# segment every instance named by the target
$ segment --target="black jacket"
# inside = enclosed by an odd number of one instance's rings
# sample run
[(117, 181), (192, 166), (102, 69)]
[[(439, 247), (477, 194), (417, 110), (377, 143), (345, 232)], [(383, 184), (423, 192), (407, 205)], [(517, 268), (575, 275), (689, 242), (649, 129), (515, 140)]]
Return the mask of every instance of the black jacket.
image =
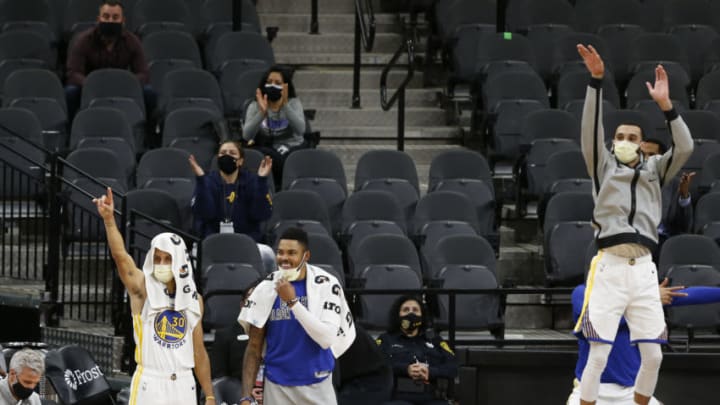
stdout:
[(392, 366), (395, 377), (409, 377), (407, 370), (409, 365), (416, 362), (427, 363), (429, 367), (430, 381), (433, 384), (438, 377), (452, 379), (457, 375), (458, 364), (454, 354), (445, 341), (437, 337), (429, 338), (425, 333), (421, 333), (414, 337), (409, 337), (401, 333), (385, 333), (378, 337), (377, 342), (381, 350), (386, 356)]

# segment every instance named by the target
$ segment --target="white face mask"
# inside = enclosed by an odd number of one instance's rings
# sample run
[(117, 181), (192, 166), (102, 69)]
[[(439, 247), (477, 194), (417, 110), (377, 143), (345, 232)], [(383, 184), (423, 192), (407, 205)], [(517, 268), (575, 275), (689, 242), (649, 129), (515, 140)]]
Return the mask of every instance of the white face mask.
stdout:
[(282, 277), (288, 281), (292, 282), (297, 280), (300, 276), (302, 267), (305, 263), (305, 255), (303, 255), (303, 259), (297, 267), (288, 269), (279, 268)]
[(168, 282), (174, 278), (171, 265), (154, 264), (153, 275), (157, 280), (164, 284), (168, 283)]
[(635, 160), (638, 156), (638, 152), (639, 146), (632, 142), (625, 140), (621, 141), (614, 141), (614, 153), (617, 159), (623, 164), (627, 164)]

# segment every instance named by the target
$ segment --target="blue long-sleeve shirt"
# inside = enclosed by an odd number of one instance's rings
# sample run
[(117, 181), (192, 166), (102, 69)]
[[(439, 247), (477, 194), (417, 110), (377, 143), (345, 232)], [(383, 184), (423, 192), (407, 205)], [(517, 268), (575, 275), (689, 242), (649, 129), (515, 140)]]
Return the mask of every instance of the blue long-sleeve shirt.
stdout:
[[(601, 377), (601, 383), (612, 383), (627, 387), (633, 386), (640, 366), (640, 354), (637, 346), (630, 343), (630, 332), (624, 317), (622, 317), (608, 360), (606, 367)], [(689, 294), (684, 297), (674, 297), (671, 306), (679, 306), (701, 304), (720, 302), (720, 287), (689, 287), (679, 291)], [(577, 333), (578, 341), (578, 359), (576, 364), (575, 375), (580, 382), (588, 357), (590, 344), (581, 333)], [(575, 321), (580, 317), (582, 309), (585, 291), (585, 285), (579, 285), (572, 293), (573, 316)]]
[(218, 172), (214, 171), (197, 177), (195, 191), (193, 196), (192, 205), (196, 231), (202, 237), (219, 232), (220, 223), (224, 221), (232, 221), (235, 233), (247, 234), (255, 240), (259, 242), (262, 236), (260, 229), (260, 224), (271, 217), (272, 211), (272, 202), (269, 192), (267, 179), (241, 168), (237, 181), (233, 184), (226, 184)]

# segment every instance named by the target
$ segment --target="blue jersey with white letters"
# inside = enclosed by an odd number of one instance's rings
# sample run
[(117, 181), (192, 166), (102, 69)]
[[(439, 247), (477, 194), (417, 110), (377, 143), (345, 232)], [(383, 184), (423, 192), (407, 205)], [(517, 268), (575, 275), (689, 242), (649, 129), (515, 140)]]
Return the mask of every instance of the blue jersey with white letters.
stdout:
[[(315, 384), (327, 378), (334, 367), (334, 358), (330, 349), (322, 349), (305, 331), (288, 306), (277, 297), (273, 305), (267, 325), (266, 337), (265, 372), (266, 378), (276, 384), (287, 386), (298, 386)], [(303, 305), (307, 308), (307, 295), (306, 280), (292, 281), (292, 283), (299, 301), (296, 305)]]

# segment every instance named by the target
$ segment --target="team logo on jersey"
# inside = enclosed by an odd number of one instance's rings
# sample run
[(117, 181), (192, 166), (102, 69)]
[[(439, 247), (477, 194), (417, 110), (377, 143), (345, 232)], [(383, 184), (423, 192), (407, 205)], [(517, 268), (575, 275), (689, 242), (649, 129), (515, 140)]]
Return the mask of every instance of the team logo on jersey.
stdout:
[(183, 345), (187, 329), (187, 319), (184, 313), (172, 310), (165, 310), (157, 315), (154, 322), (154, 327), (155, 333), (154, 340), (162, 346), (170, 348), (177, 348)]

